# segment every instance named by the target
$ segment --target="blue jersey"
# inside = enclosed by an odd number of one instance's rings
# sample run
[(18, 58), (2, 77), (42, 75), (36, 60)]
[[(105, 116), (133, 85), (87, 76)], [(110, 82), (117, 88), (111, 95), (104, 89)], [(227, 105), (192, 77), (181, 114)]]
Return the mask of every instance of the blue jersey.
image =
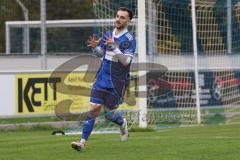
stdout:
[(131, 62), (126, 66), (125, 66), (120, 62), (113, 59), (113, 55), (114, 55), (113, 49), (109, 46), (105, 44), (107, 38), (111, 37), (114, 38), (115, 45), (118, 50), (122, 54), (126, 55), (133, 58), (133, 57), (135, 53), (136, 46), (136, 42), (131, 33), (126, 30), (116, 36), (115, 34), (115, 30), (112, 32), (106, 32), (103, 37), (98, 48), (102, 51), (103, 55), (103, 60), (101, 65), (98, 71), (95, 82), (93, 88), (99, 90), (114, 91), (118, 96), (122, 97), (124, 93), (126, 85), (128, 84), (129, 78), (129, 73)]

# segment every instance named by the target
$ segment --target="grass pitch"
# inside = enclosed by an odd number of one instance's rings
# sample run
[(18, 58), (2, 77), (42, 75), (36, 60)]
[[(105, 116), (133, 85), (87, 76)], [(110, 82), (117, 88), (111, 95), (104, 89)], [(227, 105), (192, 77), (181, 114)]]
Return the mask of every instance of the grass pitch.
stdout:
[(93, 135), (91, 136), (84, 151), (82, 152), (77, 152), (70, 147), (70, 142), (79, 139), (79, 136), (51, 136), (51, 130), (37, 131), (0, 132), (0, 160), (79, 160), (240, 160), (240, 124), (235, 124), (233, 125), (219, 125), (200, 127), (178, 128), (164, 129), (154, 132), (131, 132), (128, 142), (119, 142), (119, 134)]

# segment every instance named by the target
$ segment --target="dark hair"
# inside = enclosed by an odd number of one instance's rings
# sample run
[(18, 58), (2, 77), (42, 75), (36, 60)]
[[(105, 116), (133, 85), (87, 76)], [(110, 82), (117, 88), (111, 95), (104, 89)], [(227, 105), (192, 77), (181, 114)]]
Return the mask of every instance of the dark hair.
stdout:
[(118, 8), (117, 12), (120, 11), (124, 11), (128, 12), (130, 20), (132, 20), (133, 16), (133, 13), (129, 8), (125, 7), (122, 7)]

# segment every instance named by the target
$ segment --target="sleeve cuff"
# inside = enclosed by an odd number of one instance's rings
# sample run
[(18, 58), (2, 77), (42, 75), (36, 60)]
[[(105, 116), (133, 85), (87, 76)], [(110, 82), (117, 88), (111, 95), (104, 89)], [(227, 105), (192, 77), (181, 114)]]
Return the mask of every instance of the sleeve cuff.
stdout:
[(98, 46), (93, 49), (93, 50), (98, 53), (98, 54), (103, 55), (104, 51)]

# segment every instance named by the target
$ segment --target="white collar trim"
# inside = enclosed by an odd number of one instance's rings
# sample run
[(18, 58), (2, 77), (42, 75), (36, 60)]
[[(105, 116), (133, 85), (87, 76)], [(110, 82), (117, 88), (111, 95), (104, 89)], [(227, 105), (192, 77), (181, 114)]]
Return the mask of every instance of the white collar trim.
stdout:
[(118, 38), (127, 32), (128, 32), (128, 29), (125, 29), (122, 31), (117, 35), (115, 34), (116, 32), (116, 28), (114, 28), (112, 35), (113, 33), (113, 37)]

